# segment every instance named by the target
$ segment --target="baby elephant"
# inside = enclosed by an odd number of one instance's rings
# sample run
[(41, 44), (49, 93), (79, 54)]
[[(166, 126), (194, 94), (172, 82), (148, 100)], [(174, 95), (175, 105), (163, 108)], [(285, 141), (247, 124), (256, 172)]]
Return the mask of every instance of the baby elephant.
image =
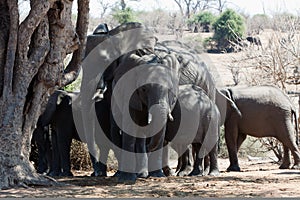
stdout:
[[(230, 165), (226, 171), (240, 171), (237, 155), (239, 148), (248, 135), (256, 137), (275, 137), (283, 144), (284, 150), (284, 154), (283, 161), (279, 169), (285, 169), (289, 168), (290, 164), (289, 150), (291, 150), (294, 160), (294, 164), (293, 168), (300, 169), (300, 153), (296, 143), (298, 135), (298, 128), (295, 109), (287, 95), (286, 95), (278, 88), (271, 86), (255, 86), (253, 87), (238, 87), (222, 90), (227, 96), (235, 102), (241, 113), (240, 116), (228, 103), (225, 124), (225, 138), (228, 150), (230, 162)], [(297, 134), (295, 138), (295, 133)]]

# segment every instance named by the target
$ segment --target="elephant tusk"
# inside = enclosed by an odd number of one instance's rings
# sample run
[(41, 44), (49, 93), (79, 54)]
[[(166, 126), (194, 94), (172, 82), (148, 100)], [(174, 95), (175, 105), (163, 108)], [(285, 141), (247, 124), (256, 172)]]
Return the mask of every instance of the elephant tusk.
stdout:
[(168, 117), (170, 121), (174, 121), (174, 119), (171, 113), (170, 114), (169, 112)]

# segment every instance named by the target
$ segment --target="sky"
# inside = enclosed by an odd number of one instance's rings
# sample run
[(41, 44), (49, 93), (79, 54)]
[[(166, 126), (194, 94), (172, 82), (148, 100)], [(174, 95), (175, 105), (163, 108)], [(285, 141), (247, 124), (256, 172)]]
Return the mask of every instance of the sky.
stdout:
[[(300, 0), (227, 0), (227, 6), (236, 10), (241, 11), (246, 14), (248, 14), (252, 16), (256, 14), (263, 14), (265, 9), (265, 14), (271, 15), (275, 12), (288, 12), (296, 14), (300, 11)], [(174, 1), (175, 0), (140, 0), (140, 2), (129, 1), (127, 0), (129, 6), (136, 10), (150, 10), (160, 8), (171, 11), (178, 10), (178, 7)], [(98, 0), (91, 0), (91, 5), (90, 7), (92, 15), (97, 15), (99, 6)], [(102, 0), (104, 1), (108, 1), (112, 2), (117, 0)]]

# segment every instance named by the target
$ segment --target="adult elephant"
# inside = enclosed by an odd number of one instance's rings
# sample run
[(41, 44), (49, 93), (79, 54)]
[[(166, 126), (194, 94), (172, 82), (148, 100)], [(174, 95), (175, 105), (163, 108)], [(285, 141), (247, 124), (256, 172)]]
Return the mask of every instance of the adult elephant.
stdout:
[(274, 137), (283, 143), (284, 153), (283, 161), (279, 169), (284, 169), (289, 168), (290, 164), (289, 150), (291, 150), (294, 160), (293, 168), (298, 169), (300, 168), (300, 153), (296, 143), (295, 132), (298, 138), (298, 128), (295, 108), (293, 106), (288, 96), (279, 89), (273, 86), (255, 86), (251, 87), (235, 87), (222, 90), (227, 96), (235, 102), (241, 113), (241, 116), (237, 114), (229, 104), (227, 108), (225, 127), (225, 137), (229, 155), (230, 165), (227, 170), (230, 171), (240, 171), (237, 154), (241, 145), (248, 135), (256, 137)]
[[(138, 176), (146, 177), (148, 173), (152, 176), (163, 176), (162, 167), (162, 149), (165, 132), (165, 125), (167, 118), (171, 119), (171, 111), (176, 101), (176, 90), (179, 82), (175, 81), (178, 76), (178, 63), (174, 55), (166, 55), (162, 58), (153, 53), (148, 49), (140, 49), (124, 55), (114, 73), (114, 86), (112, 102), (117, 102), (112, 104), (112, 112), (117, 125), (121, 128), (122, 132), (121, 146), (123, 151), (118, 153), (119, 170), (118, 179), (120, 182), (127, 181), (135, 181)], [(155, 140), (151, 140), (149, 145), (146, 147), (146, 138), (151, 137), (156, 138)], [(124, 150), (132, 153), (136, 153), (136, 156), (126, 156)], [(130, 88), (133, 93), (131, 97)], [(154, 151), (158, 152), (152, 154)]]
[(210, 99), (205, 91), (197, 86), (189, 84), (186, 85), (180, 85), (179, 88), (178, 100), (172, 112), (173, 121), (168, 121), (165, 140), (172, 142), (176, 147), (180, 146), (184, 149), (187, 149), (187, 146), (192, 143), (195, 151), (195, 160), (191, 175), (203, 175), (202, 161), (205, 155), (208, 154), (210, 159), (210, 166), (209, 175), (218, 175), (219, 173), (217, 158), (218, 151), (217, 146), (219, 136), (220, 120), (221, 120), (219, 111), (215, 103)]

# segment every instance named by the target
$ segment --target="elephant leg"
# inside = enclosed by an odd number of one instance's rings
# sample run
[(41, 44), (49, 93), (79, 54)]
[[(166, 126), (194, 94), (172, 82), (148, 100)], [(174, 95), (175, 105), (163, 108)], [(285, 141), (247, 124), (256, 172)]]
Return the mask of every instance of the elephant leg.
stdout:
[[(120, 130), (115, 121), (113, 118), (112, 114), (110, 114), (110, 120), (111, 124), (110, 129), (111, 127), (110, 133), (110, 137), (113, 144), (112, 147), (112, 149), (115, 153), (116, 151), (115, 148), (117, 147), (122, 148), (122, 137), (120, 133)], [(120, 160), (119, 156), (116, 152), (115, 154), (115, 156), (118, 162)]]
[[(62, 171), (60, 175), (61, 176), (73, 176), (72, 172), (71, 172), (70, 153), (72, 139), (71, 136), (72, 134), (65, 130), (59, 130), (58, 135), (57, 133), (58, 139), (57, 138), (58, 143), (58, 147), (60, 158), (61, 165)], [(64, 135), (65, 133), (65, 137), (63, 137)]]
[(209, 175), (216, 176), (218, 176), (220, 174), (218, 166), (218, 145), (216, 144), (210, 152), (209, 155), (210, 166), (209, 171)]
[(225, 124), (225, 139), (229, 155), (230, 162), (230, 166), (227, 169), (227, 171), (240, 171), (240, 167), (239, 167), (237, 154), (238, 152), (237, 144), (238, 138), (238, 128), (234, 120), (228, 120)]
[[(101, 162), (100, 160), (102, 160), (101, 157), (99, 161), (96, 161), (95, 157), (91, 154), (90, 153), (90, 157), (93, 167), (94, 171), (91, 175), (91, 176), (96, 177), (106, 177), (107, 175), (107, 165)], [(108, 153), (101, 151), (100, 157), (103, 154), (107, 154), (108, 156)], [(107, 160), (107, 155), (106, 158)]]
[(284, 153), (282, 163), (279, 168), (282, 169), (287, 169), (289, 168), (291, 163), (290, 160), (289, 148), (287, 146), (283, 145)]
[(203, 158), (201, 156), (200, 158), (199, 152), (201, 148), (201, 144), (199, 143), (195, 143), (193, 144), (193, 148), (195, 152), (195, 154), (196, 154), (193, 168), (192, 172), (190, 172), (189, 176), (202, 176), (203, 174), (203, 165), (202, 167), (203, 162)]
[(136, 159), (137, 161), (136, 166), (136, 170), (138, 178), (147, 178), (149, 174), (148, 173), (148, 159), (146, 149), (146, 138), (137, 138), (136, 141)]
[[(296, 139), (294, 135), (294, 127), (292, 123), (291, 122), (287, 122), (287, 124), (281, 132), (278, 132), (277, 137), (278, 140), (281, 141), (284, 147), (284, 156), (282, 165), (280, 167), (281, 169), (288, 168), (291, 162), (290, 160), (290, 156), (288, 151), (290, 150), (292, 154), (294, 159), (294, 163), (293, 168), (296, 169), (300, 169), (300, 152), (298, 147), (296, 143)], [(286, 134), (281, 134), (284, 133)]]
[(171, 168), (169, 162), (169, 149), (170, 149), (167, 141), (164, 141), (164, 144), (165, 148), (163, 150), (163, 171), (165, 175), (165, 176), (169, 177), (167, 176), (174, 176), (175, 174), (175, 173)]
[(51, 135), (52, 151), (52, 159), (50, 172), (47, 174), (50, 176), (59, 176), (61, 172), (60, 159), (58, 148), (57, 135), (56, 131), (54, 129), (51, 131)]
[[(119, 168), (117, 174), (118, 182), (123, 183), (128, 183), (135, 182), (137, 178), (136, 169), (136, 157), (134, 156), (135, 150), (135, 148), (136, 138), (123, 132), (122, 135), (122, 148), (124, 151), (120, 156), (118, 164), (120, 164), (118, 166)], [(128, 156), (125, 154), (127, 150), (131, 154)]]
[(291, 164), (289, 150), (290, 150), (293, 156), (294, 160), (294, 164), (292, 168), (296, 169), (300, 169), (300, 154), (299, 149), (297, 146), (296, 142), (289, 137), (287, 138), (279, 140), (283, 143), (284, 149), (284, 154), (283, 161), (280, 167), (280, 169), (285, 169), (289, 168), (290, 164)]
[(203, 175), (205, 175), (209, 174), (210, 168), (210, 156), (208, 155), (206, 155), (203, 160), (204, 164), (204, 168)]
[[(180, 168), (177, 174), (177, 176), (187, 176), (192, 171), (193, 167), (193, 151), (192, 144), (191, 144), (187, 146), (187, 148), (184, 152), (179, 158), (179, 159), (178, 163), (182, 163), (181, 164)], [(182, 152), (182, 150), (181, 150), (178, 152)], [(182, 145), (181, 147), (183, 147)]]

